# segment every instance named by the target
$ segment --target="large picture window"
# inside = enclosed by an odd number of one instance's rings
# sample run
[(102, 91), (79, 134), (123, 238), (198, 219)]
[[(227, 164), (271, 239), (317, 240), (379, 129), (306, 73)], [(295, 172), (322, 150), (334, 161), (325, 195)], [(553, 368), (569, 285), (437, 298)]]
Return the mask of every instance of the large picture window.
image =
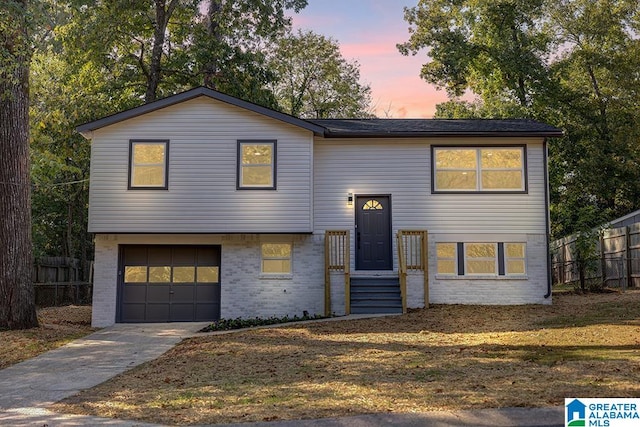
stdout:
[(238, 141), (238, 168), (237, 189), (276, 189), (276, 141)]
[(437, 275), (460, 276), (470, 277), (477, 276), (526, 276), (526, 244), (521, 242), (509, 242), (465, 243), (461, 242), (447, 243), (436, 243), (437, 262), (436, 267)]
[(432, 151), (433, 167), (433, 192), (522, 192), (526, 191), (526, 155), (524, 146), (505, 146), (501, 147), (433, 147)]
[(130, 143), (129, 186), (130, 189), (167, 189), (168, 171), (168, 161), (169, 141), (162, 141), (132, 140)]

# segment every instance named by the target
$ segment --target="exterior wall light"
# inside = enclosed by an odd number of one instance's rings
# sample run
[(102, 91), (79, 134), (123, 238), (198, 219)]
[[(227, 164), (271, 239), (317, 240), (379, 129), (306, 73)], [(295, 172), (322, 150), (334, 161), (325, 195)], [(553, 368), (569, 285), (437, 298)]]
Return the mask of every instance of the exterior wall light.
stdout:
[(349, 192), (347, 196), (347, 205), (349, 206), (353, 206), (353, 193)]

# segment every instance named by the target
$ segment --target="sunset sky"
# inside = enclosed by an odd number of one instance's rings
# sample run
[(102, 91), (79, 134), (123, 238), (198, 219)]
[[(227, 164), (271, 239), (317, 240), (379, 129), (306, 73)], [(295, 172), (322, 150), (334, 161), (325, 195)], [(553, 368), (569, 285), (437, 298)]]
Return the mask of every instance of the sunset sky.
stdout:
[(340, 44), (343, 56), (349, 60), (356, 60), (360, 63), (361, 81), (370, 84), (372, 91), (372, 100), (378, 117), (385, 117), (385, 111), (389, 111), (392, 118), (429, 118), (433, 116), (436, 104), (447, 100), (446, 92), (438, 91), (419, 77), (421, 65), (425, 62), (425, 53), (406, 57), (397, 52), (396, 44), (408, 41), (408, 25), (403, 18), (403, 7), (416, 5), (418, 0), (309, 0), (309, 5), (298, 14), (293, 16), (294, 27), (309, 30), (337, 40)]

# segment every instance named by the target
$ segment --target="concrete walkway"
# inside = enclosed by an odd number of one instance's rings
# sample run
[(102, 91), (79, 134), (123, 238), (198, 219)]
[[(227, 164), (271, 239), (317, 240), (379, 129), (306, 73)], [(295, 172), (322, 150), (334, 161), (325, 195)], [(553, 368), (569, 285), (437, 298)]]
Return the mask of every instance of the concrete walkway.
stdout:
[[(65, 346), (0, 371), (0, 426), (44, 426), (48, 427), (77, 426), (135, 426), (146, 427), (155, 425), (132, 421), (53, 413), (45, 409), (51, 404), (101, 383), (142, 363), (155, 359), (170, 349), (183, 339), (198, 335), (197, 331), (208, 323), (167, 323), (161, 324), (119, 324), (75, 341)], [(431, 412), (416, 414), (383, 413), (350, 417), (300, 421), (279, 421), (250, 424), (253, 427), (367, 427), (398, 426), (402, 427), (505, 426), (563, 426), (564, 411), (562, 407), (548, 408), (512, 408), (449, 412)], [(245, 426), (248, 424), (226, 424), (227, 427)]]

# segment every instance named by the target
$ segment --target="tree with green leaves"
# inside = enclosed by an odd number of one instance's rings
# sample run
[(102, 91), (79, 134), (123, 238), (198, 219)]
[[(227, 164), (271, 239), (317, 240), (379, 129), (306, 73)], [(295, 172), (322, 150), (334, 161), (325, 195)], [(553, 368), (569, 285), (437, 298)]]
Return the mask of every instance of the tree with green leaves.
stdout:
[(38, 326), (35, 308), (34, 290), (32, 280), (32, 264), (29, 141), (29, 66), (32, 49), (29, 29), (31, 25), (31, 16), (28, 2), (24, 0), (6, 0), (0, 6), (0, 328), (22, 329)]
[(347, 118), (371, 116), (370, 109), (371, 99), (369, 86), (360, 82), (359, 62), (346, 60), (342, 55), (337, 41), (309, 31), (299, 31), (294, 34), (290, 34), (280, 40), (276, 49), (270, 57), (269, 68), (275, 75), (275, 80), (270, 86), (281, 108), (291, 115), (307, 118), (329, 118), (336, 117)]
[(421, 0), (416, 7), (405, 9), (405, 20), (411, 25), (409, 41), (398, 45), (400, 52), (406, 55), (426, 50), (428, 58), (421, 71), (421, 77), (428, 82), (445, 89), (451, 96), (460, 96), (470, 89), (486, 102), (490, 100), (517, 104), (522, 110), (531, 107), (539, 87), (546, 79), (545, 57), (550, 39), (539, 25), (542, 17), (544, 0)]
[(552, 207), (552, 232), (558, 236), (584, 230), (625, 214), (640, 207), (640, 109), (640, 78), (636, 72), (640, 67), (640, 41), (633, 26), (640, 13), (640, 5), (637, 1), (617, 0), (562, 0), (548, 4), (548, 30), (556, 35), (556, 46), (561, 47), (550, 66), (551, 78), (558, 83), (546, 98), (547, 110), (542, 112), (544, 119), (566, 129), (566, 136), (550, 144), (550, 171)]
[(635, 0), (441, 0), (423, 1), (405, 11), (405, 17), (411, 26), (410, 40), (398, 46), (403, 54), (416, 54), (424, 50), (429, 55), (421, 73), (425, 80), (447, 90), (454, 98), (470, 91), (478, 97), (474, 104), (454, 100), (437, 107), (438, 117), (527, 117), (542, 120), (565, 129), (566, 135), (550, 142), (550, 169), (552, 234), (557, 237), (588, 229), (640, 207), (640, 150), (637, 143), (640, 136), (640, 79), (636, 71), (640, 68), (640, 42), (637, 37), (640, 19), (640, 4)]
[(291, 27), (291, 19), (285, 15), (287, 10), (298, 11), (307, 5), (307, 0), (210, 0), (204, 6), (200, 0), (122, 0), (104, 1), (70, 0), (71, 17), (68, 24), (60, 28), (59, 32), (68, 50), (72, 50), (80, 63), (92, 63), (106, 78), (120, 81), (123, 88), (131, 90), (147, 102), (199, 85), (204, 85), (243, 98), (268, 105), (274, 101), (264, 89), (264, 85), (272, 76), (266, 68), (264, 51)]
[(204, 86), (272, 108), (277, 108), (277, 100), (266, 86), (276, 78), (267, 63), (267, 52), (275, 48), (279, 40), (283, 38), (291, 28), (291, 18), (286, 15), (287, 11), (300, 12), (307, 4), (307, 0), (210, 0), (202, 24), (195, 28), (192, 51), (194, 75), (188, 79), (187, 84)]

